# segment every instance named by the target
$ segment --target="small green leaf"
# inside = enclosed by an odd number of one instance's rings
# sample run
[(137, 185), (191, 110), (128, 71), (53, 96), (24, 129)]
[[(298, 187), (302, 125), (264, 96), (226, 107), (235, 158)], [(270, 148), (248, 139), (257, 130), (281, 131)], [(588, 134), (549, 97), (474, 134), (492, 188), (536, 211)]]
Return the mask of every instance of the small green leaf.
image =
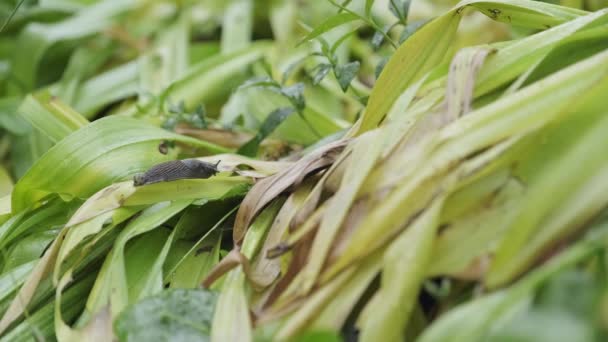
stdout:
[(358, 61), (354, 61), (343, 65), (339, 65), (334, 68), (334, 73), (340, 85), (341, 88), (345, 93), (349, 86), (351, 81), (355, 78), (360, 67), (360, 63)]
[(350, 13), (346, 12), (342, 12), (328, 18), (321, 24), (314, 29), (299, 42), (298, 45), (306, 41), (311, 40), (328, 31), (345, 23), (360, 19), (357, 15)]
[(409, 11), (410, 3), (411, 5), (411, 0), (390, 0), (389, 5), (389, 9), (393, 15), (399, 19), (399, 20), (402, 24), (406, 24)]
[(384, 40), (384, 36), (381, 31), (376, 31), (373, 36), (371, 40), (371, 44), (373, 49), (376, 50), (378, 50), (381, 44), (382, 44)]
[(309, 56), (305, 56), (305, 57), (298, 59), (295, 61), (289, 64), (282, 74), (281, 81), (282, 84), (285, 84), (290, 77), (305, 61), (308, 57)]
[(280, 88), (280, 85), (275, 81), (271, 78), (267, 76), (263, 76), (259, 77), (254, 77), (247, 80), (241, 85), (237, 88), (237, 91), (243, 90), (248, 88), (257, 87)]
[(329, 51), (330, 56), (326, 56), (327, 58), (331, 60), (335, 60), (336, 59), (335, 54), (336, 50), (349, 38), (353, 35), (357, 33), (358, 28), (354, 28), (356, 29), (351, 30), (340, 37), (333, 43)]
[(304, 83), (297, 83), (291, 86), (281, 88), (281, 94), (288, 98), (291, 103), (298, 111), (302, 111), (305, 106), (304, 91)]
[(210, 291), (198, 290), (172, 289), (163, 292), (159, 295), (147, 298), (124, 311), (117, 319), (114, 326), (115, 331), (120, 341), (208, 341), (211, 327), (211, 321), (218, 295)]
[(249, 141), (238, 150), (238, 153), (243, 155), (250, 156), (254, 156), (257, 152), (260, 143), (269, 135), (286, 119), (296, 111), (290, 107), (282, 107), (270, 113), (262, 125), (259, 131), (256, 136)]
[(316, 71), (315, 75), (313, 77), (313, 85), (317, 85), (318, 84), (324, 79), (331, 69), (332, 67), (331, 65), (326, 63), (322, 63), (315, 67)]

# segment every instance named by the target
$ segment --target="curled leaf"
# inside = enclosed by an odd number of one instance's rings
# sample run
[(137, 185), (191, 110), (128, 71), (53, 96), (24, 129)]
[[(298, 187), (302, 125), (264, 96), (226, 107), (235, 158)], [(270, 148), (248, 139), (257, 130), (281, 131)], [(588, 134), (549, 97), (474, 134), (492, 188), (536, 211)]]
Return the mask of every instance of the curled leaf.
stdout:
[(306, 176), (312, 173), (324, 168), (333, 163), (339, 154), (346, 145), (349, 140), (341, 140), (328, 144), (314, 151), (286, 169), (274, 175), (260, 181), (253, 186), (243, 201), (237, 215), (233, 232), (233, 239), (237, 244), (241, 242), (244, 236), (246, 231), (254, 217), (271, 201), (287, 189), (302, 182)]

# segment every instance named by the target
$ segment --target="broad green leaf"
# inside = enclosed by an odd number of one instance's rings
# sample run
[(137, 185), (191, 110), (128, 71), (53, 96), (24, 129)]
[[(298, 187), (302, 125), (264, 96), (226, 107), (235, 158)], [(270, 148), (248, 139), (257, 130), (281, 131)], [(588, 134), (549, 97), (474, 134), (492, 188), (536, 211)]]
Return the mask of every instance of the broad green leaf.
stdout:
[(192, 108), (201, 103), (206, 103), (225, 97), (242, 82), (248, 78), (248, 69), (249, 65), (265, 56), (270, 51), (270, 46), (265, 42), (258, 42), (245, 49), (228, 54), (222, 54), (208, 58), (190, 68), (184, 77), (172, 84), (166, 91), (166, 97), (174, 101), (184, 101), (187, 108)]
[(142, 341), (146, 340), (165, 341), (172, 341), (176, 340), (185, 341), (195, 340), (200, 341), (209, 341), (211, 322), (217, 299), (217, 294), (204, 290), (193, 290), (174, 289), (165, 291), (158, 295), (145, 299), (124, 311), (117, 319), (114, 324), (114, 328), (119, 341)]
[(530, 300), (534, 290), (554, 274), (587, 258), (598, 251), (598, 244), (590, 241), (581, 241), (540, 268), (525, 277), (511, 287), (468, 302), (452, 310), (431, 325), (418, 340), (422, 342), (460, 342), (483, 341), (486, 334), (488, 334), (495, 323), (500, 321), (516, 312), (524, 304)]
[[(155, 183), (143, 186), (136, 187), (135, 192), (124, 200), (124, 205), (131, 206), (152, 204), (168, 200), (180, 200), (184, 199), (197, 200), (203, 199), (210, 200), (208, 201), (236, 196), (241, 196), (248, 190), (251, 180), (247, 178), (238, 176), (232, 177), (224, 175), (218, 175), (208, 179), (185, 179), (168, 182)], [(173, 195), (167, 197), (168, 192)]]
[[(544, 161), (543, 165), (538, 165), (535, 170), (544, 169), (541, 179), (528, 185), (525, 202), (508, 232), (497, 249), (486, 283), (489, 287), (496, 287), (509, 281), (519, 274), (537, 258), (542, 248), (553, 242), (590, 219), (604, 207), (608, 200), (603, 194), (608, 160), (600, 157), (602, 148), (608, 144), (603, 133), (608, 121), (602, 118), (603, 114), (601, 101), (608, 88), (608, 82), (604, 82), (575, 101), (569, 110), (577, 114), (569, 118), (551, 135), (546, 136), (545, 146), (547, 153), (545, 158), (541, 158), (539, 153), (535, 159)], [(553, 189), (551, 198), (546, 197), (547, 189)], [(578, 165), (585, 165), (584, 169), (578, 169)], [(522, 171), (526, 171), (522, 164)]]
[(45, 249), (55, 237), (57, 235), (57, 231), (50, 230), (48, 231), (36, 232), (20, 239), (8, 250), (4, 263), (3, 272), (6, 270), (10, 270), (25, 264), (28, 264), (32, 261), (38, 260)]
[[(211, 341), (252, 341), (252, 331), (247, 301), (247, 288), (245, 275), (241, 267), (240, 267), (229, 272), (225, 277), (218, 300), (217, 307), (213, 317), (211, 335)], [(249, 260), (252, 260), (262, 247), (263, 241), (283, 202), (281, 201), (275, 201), (266, 208), (256, 219), (246, 233), (241, 249), (242, 254)]]
[(37, 233), (56, 228), (66, 223), (74, 209), (79, 203), (76, 201), (70, 203), (62, 201), (55, 197), (34, 210), (27, 210), (12, 216), (12, 218), (0, 227), (0, 248), (4, 248), (15, 241), (17, 241), (27, 235), (33, 233)]
[(254, 4), (254, 0), (228, 0), (229, 4), (225, 10), (222, 24), (221, 47), (222, 53), (229, 53), (241, 50), (247, 47), (251, 42), (253, 30)]
[[(517, 212), (522, 198), (525, 193), (525, 187), (514, 178), (504, 178), (492, 172), (483, 183), (492, 182), (493, 178), (502, 182), (487, 189), (494, 191), (481, 193), (475, 200), (481, 207), (465, 211), (461, 215), (449, 213), (451, 205), (455, 205), (467, 201), (463, 196), (468, 191), (475, 191), (484, 184), (474, 184), (454, 194), (447, 201), (443, 219), (450, 226), (440, 233), (435, 243), (435, 254), (427, 270), (429, 276), (434, 276), (450, 274), (465, 277), (479, 277), (485, 270), (485, 256), (494, 251), (497, 243), (507, 230), (507, 227)], [(489, 206), (484, 204), (490, 202)]]
[[(165, 282), (170, 282), (172, 287), (177, 287), (198, 288), (208, 274), (219, 261), (220, 255), (220, 245), (222, 237), (221, 228), (236, 211), (238, 206), (234, 207), (226, 213), (222, 213), (227, 207), (225, 203), (219, 202), (210, 202), (205, 204), (200, 208), (192, 207), (183, 214), (175, 227), (177, 239), (165, 264)], [(199, 236), (201, 229), (209, 228), (195, 243), (190, 242), (191, 235)], [(180, 260), (170, 260), (172, 252)], [(224, 215), (220, 217), (220, 212)], [(210, 222), (214, 222), (213, 227)]]
[(20, 179), (53, 145), (52, 141), (40, 132), (36, 131), (24, 121), (24, 122), (28, 127), (29, 132), (22, 135), (14, 136), (11, 137), (11, 152), (12, 172), (16, 179)]
[[(1, 341), (15, 341), (30, 340), (38, 338), (48, 339), (52, 339), (56, 338), (53, 328), (54, 312), (55, 302), (52, 300), (45, 304), (34, 312), (25, 320), (21, 322), (3, 335)], [(65, 308), (62, 314), (66, 319), (71, 320), (75, 319), (80, 313), (84, 305), (84, 300), (93, 282), (95, 274), (91, 273), (90, 275), (78, 280), (74, 285), (68, 289), (62, 299), (62, 304)]]
[(63, 196), (76, 197), (88, 197), (108, 184), (123, 179), (138, 172), (142, 172), (154, 165), (172, 158), (158, 151), (158, 144), (164, 140), (180, 142), (215, 152), (223, 151), (223, 148), (202, 141), (171, 133), (131, 118), (111, 116), (94, 122), (73, 133), (51, 148), (19, 181), (15, 186), (12, 198), (13, 210), (19, 211), (52, 193), (58, 193)]
[(4, 97), (0, 98), (0, 127), (2, 127), (9, 132), (16, 135), (22, 135), (26, 134), (30, 131), (31, 127), (27, 123), (27, 122), (19, 117), (17, 110), (21, 101), (20, 97), (14, 96), (16, 97)]
[(461, 18), (459, 15), (444, 15), (425, 25), (399, 47), (383, 69), (371, 93), (360, 125), (357, 130), (359, 134), (371, 129), (378, 125), (390, 109), (393, 103), (406, 88), (414, 83), (443, 60), (455, 33)]
[[(371, 129), (381, 122), (392, 104), (401, 92), (433, 67), (441, 63), (460, 21), (462, 9), (471, 6), (489, 15), (496, 20), (504, 20), (516, 24), (538, 28), (539, 22), (546, 22), (549, 27), (574, 19), (586, 14), (586, 12), (559, 6), (534, 1), (520, 0), (508, 0), (486, 1), (471, 0), (460, 3), (456, 8), (423, 26), (411, 37), (403, 43), (388, 62), (371, 93), (367, 108), (358, 131), (362, 132)], [(521, 54), (529, 51), (520, 46), (516, 48), (517, 54), (505, 51), (500, 56), (494, 55), (487, 62), (493, 66), (480, 71), (479, 81), (480, 86), (476, 88), (475, 94), (482, 94), (485, 87), (499, 82), (505, 82), (504, 78), (511, 78), (523, 71), (531, 65), (517, 64), (524, 69), (515, 69), (511, 63), (509, 68), (505, 68), (494, 60), (505, 58), (505, 65), (521, 58)], [(545, 34), (551, 36), (550, 30), (538, 35), (533, 35), (530, 39), (538, 39), (534, 44), (525, 40), (516, 41), (514, 45), (527, 43), (531, 49), (541, 42), (546, 41)], [(599, 12), (594, 14), (590, 14), (587, 19), (580, 19), (579, 24), (573, 26), (571, 33), (606, 14)], [(568, 30), (559, 34), (568, 35)], [(530, 54), (528, 61), (535, 56)], [(509, 70), (498, 73), (497, 70)], [(497, 73), (490, 78), (490, 73)], [(481, 86), (484, 81), (487, 85)]]
[[(369, 253), (391, 237), (401, 226), (395, 222), (407, 222), (408, 218), (440, 188), (451, 189), (449, 177), (444, 177), (446, 171), (456, 163), (475, 152), (496, 144), (510, 137), (517, 137), (530, 132), (570, 113), (570, 105), (579, 95), (593, 90), (604, 89), (600, 83), (608, 72), (608, 52), (603, 52), (563, 70), (543, 80), (477, 110), (441, 130), (436, 138), (432, 136), (400, 160), (400, 164), (387, 169), (398, 173), (403, 181), (372, 211), (361, 221), (360, 226), (366, 228), (356, 230), (347, 248), (325, 276), (330, 276), (353, 261)], [(475, 172), (462, 171), (472, 177)], [(386, 175), (376, 180), (382, 182)], [(451, 173), (454, 178), (458, 173)], [(440, 186), (439, 182), (447, 182)], [(433, 153), (433, 146), (437, 148)]]
[[(87, 324), (94, 324), (96, 317), (103, 314), (104, 310), (108, 310), (108, 304), (111, 309), (108, 313), (111, 320), (124, 309), (129, 303), (133, 303), (136, 298), (129, 298), (129, 286), (136, 285), (128, 282), (127, 271), (125, 260), (125, 251), (127, 244), (131, 239), (154, 229), (186, 207), (192, 201), (177, 201), (172, 203), (164, 202), (150, 207), (143, 211), (141, 215), (131, 222), (121, 231), (114, 244), (112, 251), (108, 254), (92, 290), (88, 296), (87, 305), (87, 314), (90, 318)], [(81, 339), (87, 328), (74, 329), (66, 324), (61, 313), (60, 301), (64, 287), (71, 281), (73, 270), (69, 269), (58, 282), (56, 293), (55, 320), (55, 327), (59, 338), (63, 340), (76, 340)], [(162, 270), (162, 261), (159, 261), (154, 269), (158, 271)], [(162, 276), (158, 273), (156, 279), (162, 283)], [(143, 284), (143, 291), (147, 291), (147, 284)]]
[(162, 266), (164, 263), (175, 234), (164, 227), (147, 233), (135, 238), (130, 242), (125, 251), (125, 268), (127, 279), (130, 302), (135, 303), (146, 297), (160, 293), (163, 289), (163, 281)]
[(513, 79), (533, 65), (547, 54), (555, 46), (580, 30), (608, 20), (608, 11), (599, 11), (599, 12), (588, 14), (524, 39), (518, 40), (499, 50), (494, 54), (488, 56), (486, 62), (479, 72), (478, 81), (475, 91), (476, 96), (485, 94)]
[(207, 275), (211, 270), (219, 261), (219, 256), (221, 237), (221, 233), (216, 231), (207, 236), (192, 246), (190, 250), (185, 254), (176, 267), (170, 279), (171, 288), (198, 288)]
[[(356, 306), (361, 299), (365, 297), (365, 292), (379, 273), (382, 259), (382, 253), (376, 253), (368, 258), (357, 267), (357, 271), (353, 275), (328, 302), (324, 304), (320, 312), (314, 314), (314, 321), (309, 327), (313, 329), (330, 329), (336, 331), (342, 328), (349, 317), (350, 313), (355, 310)], [(363, 317), (359, 314), (359, 318)]]
[(104, 0), (79, 12), (75, 15), (61, 22), (48, 24), (36, 23), (29, 24), (21, 33), (18, 39), (22, 49), (29, 51), (26, 55), (16, 54), (13, 60), (15, 75), (30, 89), (37, 85), (37, 78), (38, 70), (47, 50), (57, 43), (64, 41), (76, 41), (101, 31), (113, 22), (114, 17), (134, 7), (135, 2), (130, 0)]
[(78, 48), (72, 55), (59, 83), (57, 95), (62, 101), (69, 105), (73, 105), (75, 101), (75, 96), (79, 88), (85, 80), (91, 77), (108, 60), (115, 51), (115, 47), (105, 41), (98, 44), (101, 46), (87, 46)]
[(3, 302), (12, 296), (16, 292), (27, 276), (32, 270), (35, 264), (35, 260), (32, 260), (8, 271), (3, 271), (2, 275), (0, 275), (0, 302)]
[(391, 243), (384, 254), (382, 262), (382, 269), (381, 286), (364, 309), (363, 315), (364, 319), (359, 322), (361, 341), (391, 341), (402, 340), (410, 314), (417, 303), (417, 298), (420, 286), (426, 275), (426, 269), (431, 259), (435, 237), (439, 223), (439, 216), (444, 202), (443, 198), (439, 198), (416, 219), (409, 228)]
[(139, 59), (139, 72), (140, 74), (139, 83), (140, 101), (144, 95), (149, 95), (158, 96), (173, 82), (181, 78), (187, 71), (189, 64), (188, 52), (189, 46), (190, 22), (186, 15), (182, 15), (173, 23), (167, 29), (162, 31), (160, 36), (154, 46), (143, 56)]
[(106, 71), (82, 83), (78, 88), (74, 97), (73, 107), (87, 118), (91, 118), (102, 108), (117, 101), (136, 95), (138, 88), (138, 64), (135, 62), (129, 62)]
[(539, 29), (546, 29), (587, 14), (588, 12), (577, 9), (556, 5), (549, 3), (524, 0), (493, 0), (489, 1), (483, 0), (467, 0), (460, 2), (456, 7), (463, 8), (467, 6), (471, 6), (475, 8), (492, 19), (498, 21), (508, 23), (513, 25)]
[(30, 95), (25, 98), (18, 110), (19, 113), (34, 127), (55, 143), (61, 140), (73, 132), (88, 124), (88, 121), (81, 115), (52, 96), (47, 92), (42, 92)]

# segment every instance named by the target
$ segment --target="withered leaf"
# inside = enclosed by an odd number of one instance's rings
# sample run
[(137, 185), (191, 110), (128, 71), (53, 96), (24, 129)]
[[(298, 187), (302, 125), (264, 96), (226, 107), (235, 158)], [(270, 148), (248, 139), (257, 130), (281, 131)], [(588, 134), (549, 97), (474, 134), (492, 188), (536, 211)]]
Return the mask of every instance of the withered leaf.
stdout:
[(243, 201), (237, 215), (233, 232), (233, 240), (238, 246), (244, 237), (247, 229), (256, 215), (271, 201), (286, 190), (293, 186), (301, 183), (307, 175), (324, 168), (333, 163), (349, 141), (343, 139), (326, 145), (314, 151), (297, 162), (285, 169), (274, 175), (261, 180), (253, 186)]

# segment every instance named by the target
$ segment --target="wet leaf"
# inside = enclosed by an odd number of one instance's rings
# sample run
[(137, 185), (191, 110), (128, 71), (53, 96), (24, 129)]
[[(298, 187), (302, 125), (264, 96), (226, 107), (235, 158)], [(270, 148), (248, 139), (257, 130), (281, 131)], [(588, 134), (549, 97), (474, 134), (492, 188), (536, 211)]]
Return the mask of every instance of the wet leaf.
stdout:
[(360, 67), (360, 63), (358, 61), (354, 61), (343, 65), (337, 65), (334, 69), (334, 73), (340, 85), (341, 88), (345, 93), (348, 88), (352, 80), (356, 77)]
[(126, 310), (119, 316), (114, 324), (116, 335), (120, 341), (147, 341), (151, 340), (160, 341), (210, 341), (211, 322), (217, 299), (217, 294), (204, 290), (171, 289), (162, 292), (158, 295), (147, 298)]

